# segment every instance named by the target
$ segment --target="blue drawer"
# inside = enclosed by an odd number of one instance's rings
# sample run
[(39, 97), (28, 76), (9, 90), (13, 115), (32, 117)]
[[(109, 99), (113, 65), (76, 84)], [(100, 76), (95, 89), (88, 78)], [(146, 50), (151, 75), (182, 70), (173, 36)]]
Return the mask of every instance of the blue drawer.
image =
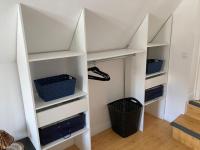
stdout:
[(75, 90), (76, 79), (70, 75), (64, 74), (62, 75), (61, 75), (50, 77), (39, 79), (34, 81), (35, 85), (37, 91), (39, 96), (45, 101), (49, 101), (60, 98), (74, 94)]

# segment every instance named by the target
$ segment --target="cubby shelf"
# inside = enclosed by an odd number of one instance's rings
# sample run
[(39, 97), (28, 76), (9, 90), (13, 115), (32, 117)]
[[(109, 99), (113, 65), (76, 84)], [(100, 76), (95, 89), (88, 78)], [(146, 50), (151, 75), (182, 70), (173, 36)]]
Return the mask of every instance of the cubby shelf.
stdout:
[(146, 78), (150, 78), (156, 76), (162, 75), (166, 73), (165, 71), (161, 71), (159, 72), (158, 72), (146, 75)]
[(80, 130), (76, 132), (73, 133), (73, 135), (72, 133), (70, 137), (66, 138), (62, 138), (53, 142), (50, 143), (44, 146), (42, 146), (42, 150), (47, 150), (55, 146), (67, 141), (71, 139), (84, 133), (88, 131), (88, 130), (89, 129), (85, 128)]
[(139, 53), (141, 53), (145, 52), (144, 50), (140, 50), (126, 49), (119, 49), (117, 50), (112, 50), (104, 51), (96, 52), (88, 53), (88, 59), (86, 60), (90, 61), (94, 61), (107, 59), (111, 58), (120, 57), (131, 55)]
[(78, 51), (71, 51), (63, 50), (61, 51), (46, 52), (40, 53), (35, 53), (29, 54), (29, 62), (33, 62), (40, 61), (49, 60), (63, 58), (74, 57), (84, 55), (84, 52)]
[(80, 90), (76, 89), (75, 94), (65, 97), (51, 101), (47, 102), (44, 101), (40, 98), (39, 97), (36, 93), (35, 96), (35, 102), (36, 110), (42, 109), (47, 107), (59, 104), (65, 102), (76, 99), (86, 96), (87, 96), (87, 93)]
[(170, 45), (167, 43), (148, 43), (147, 47), (149, 47), (150, 48), (151, 47), (155, 47), (166, 46)]
[(147, 102), (145, 102), (145, 106), (146, 106), (159, 101), (163, 99), (163, 96), (162, 96), (160, 97), (159, 97), (155, 99), (153, 99)]

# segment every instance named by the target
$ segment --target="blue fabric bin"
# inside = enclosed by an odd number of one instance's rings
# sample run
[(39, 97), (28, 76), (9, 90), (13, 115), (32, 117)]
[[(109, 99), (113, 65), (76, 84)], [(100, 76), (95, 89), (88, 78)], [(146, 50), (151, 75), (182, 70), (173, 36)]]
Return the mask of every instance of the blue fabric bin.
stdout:
[(150, 74), (155, 73), (161, 71), (163, 64), (163, 60), (155, 59), (148, 59), (147, 62), (146, 74)]
[(62, 138), (66, 138), (71, 136), (71, 134), (75, 132), (84, 128), (85, 126), (85, 114), (83, 113), (81, 113), (69, 119), (57, 123), (43, 128), (39, 128), (40, 141), (42, 146), (46, 145), (47, 144)]
[(146, 90), (145, 91), (145, 102), (149, 101), (153, 99), (155, 99), (159, 97), (163, 96), (164, 86), (162, 85), (157, 86)]
[(40, 79), (36, 80), (34, 80), (35, 86), (39, 96), (41, 98), (45, 101), (49, 101), (60, 98), (74, 94), (75, 90), (76, 79), (70, 75), (64, 74), (62, 75), (61, 75), (50, 77)]

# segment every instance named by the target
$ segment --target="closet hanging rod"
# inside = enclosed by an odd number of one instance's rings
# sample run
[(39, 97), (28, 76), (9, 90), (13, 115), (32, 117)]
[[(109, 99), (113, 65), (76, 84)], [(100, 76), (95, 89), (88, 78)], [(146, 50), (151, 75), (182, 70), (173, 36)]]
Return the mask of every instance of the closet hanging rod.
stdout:
[(114, 60), (119, 59), (123, 59), (131, 56), (135, 56), (137, 54), (129, 54), (127, 55), (121, 56), (106, 58), (94, 60), (88, 60), (88, 63), (92, 63), (101, 62), (105, 62)]

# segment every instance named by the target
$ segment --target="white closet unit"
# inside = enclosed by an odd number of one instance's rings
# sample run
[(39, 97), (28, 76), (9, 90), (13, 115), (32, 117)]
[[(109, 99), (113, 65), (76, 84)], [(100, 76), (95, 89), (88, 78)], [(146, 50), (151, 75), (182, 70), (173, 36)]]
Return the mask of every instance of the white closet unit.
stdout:
[(162, 68), (161, 71), (156, 74), (151, 74), (146, 76), (146, 80), (145, 87), (146, 89), (159, 85), (164, 85), (164, 91), (163, 96), (160, 97), (153, 100), (149, 101), (145, 103), (145, 111), (161, 119), (164, 119), (165, 110), (166, 100), (168, 77), (168, 71), (170, 56), (171, 35), (172, 29), (172, 17), (169, 17), (165, 24), (162, 27), (155, 37), (153, 39), (149, 39), (150, 42), (148, 43), (147, 54), (147, 59), (159, 59), (164, 60), (164, 63)]
[[(20, 79), (27, 125), (29, 136), (36, 149), (39, 150), (49, 149), (57, 145), (72, 139), (74, 144), (75, 144), (82, 150), (91, 150), (90, 122), (88, 84), (88, 77), (87, 68), (89, 63), (104, 60), (109, 60), (115, 58), (123, 58), (124, 62), (124, 85), (122, 88), (124, 91), (124, 97), (133, 97), (139, 100), (143, 106), (140, 123), (140, 130), (143, 131), (144, 125), (144, 112), (146, 111), (160, 118), (164, 118), (165, 106), (165, 98), (167, 90), (168, 68), (169, 64), (170, 42), (171, 34), (172, 18), (170, 17), (165, 24), (153, 39), (148, 39), (150, 17), (147, 15), (138, 29), (132, 38), (128, 46), (122, 49), (111, 50), (87, 53), (86, 19), (85, 10), (81, 14), (80, 18), (70, 46), (68, 50), (42, 50), (42, 48), (46, 46), (42, 46), (41, 50), (33, 50), (26, 42), (27, 38), (26, 35), (29, 30), (26, 30), (26, 19), (24, 19), (24, 5), (20, 5), (18, 13), (17, 53), (17, 61)], [(75, 94), (70, 96), (47, 102), (44, 102), (37, 96), (33, 81), (37, 79), (66, 73), (72, 75), (77, 79)], [(38, 128), (43, 127), (73, 116), (83, 112), (86, 116), (86, 126), (85, 128), (74, 133), (68, 139), (60, 139), (44, 146), (41, 146)], [(164, 66), (160, 72), (148, 75), (146, 75), (146, 63), (148, 58), (164, 59)], [(145, 90), (158, 85), (164, 85), (164, 95), (160, 97), (145, 103)]]
[[(152, 113), (151, 114), (162, 119), (164, 118), (167, 87), (168, 73), (169, 59), (170, 49), (171, 35), (172, 21), (172, 17), (169, 18), (156, 35), (153, 39), (148, 39), (149, 35), (148, 36), (149, 30), (149, 25), (151, 17), (147, 15), (140, 27), (134, 36), (132, 40), (129, 45), (129, 48), (136, 49), (142, 49), (146, 52), (131, 58), (131, 57), (126, 59), (128, 65), (126, 65), (126, 82), (125, 86), (126, 90), (126, 97), (134, 97), (140, 101), (143, 105), (143, 109), (142, 113), (140, 126), (140, 130), (143, 131), (144, 125), (145, 124), (144, 119), (144, 112)], [(146, 75), (146, 63), (147, 59), (160, 59), (164, 60), (164, 64), (162, 70), (156, 73)], [(145, 90), (146, 90), (159, 85), (164, 85), (164, 92), (163, 96), (149, 101), (145, 103)]]
[[(20, 79), (24, 105), (28, 133), (29, 137), (37, 150), (43, 150), (52, 148), (57, 145), (70, 140), (70, 144), (72, 142), (78, 146), (82, 150), (91, 150), (90, 122), (88, 90), (87, 61), (85, 30), (85, 15), (84, 10), (81, 15), (75, 32), (73, 38), (70, 48), (67, 50), (61, 50), (55, 49), (55, 51), (44, 51), (41, 49), (34, 52), (31, 48), (27, 43), (27, 37), (26, 37), (28, 30), (26, 30), (27, 20), (23, 17), (28, 8), (23, 5), (19, 5), (18, 14), (18, 21), (17, 44), (17, 61)], [(35, 87), (33, 81), (40, 78), (52, 76), (62, 74), (68, 74), (73, 76), (77, 79), (75, 94), (73, 95), (47, 102), (40, 99), (36, 92)], [(38, 129), (42, 127), (47, 126), (79, 114), (80, 113), (85, 113), (86, 119), (86, 127), (74, 133), (68, 138), (62, 138), (46, 145), (42, 147), (40, 143), (39, 131)], [(48, 22), (46, 25), (48, 26)]]

